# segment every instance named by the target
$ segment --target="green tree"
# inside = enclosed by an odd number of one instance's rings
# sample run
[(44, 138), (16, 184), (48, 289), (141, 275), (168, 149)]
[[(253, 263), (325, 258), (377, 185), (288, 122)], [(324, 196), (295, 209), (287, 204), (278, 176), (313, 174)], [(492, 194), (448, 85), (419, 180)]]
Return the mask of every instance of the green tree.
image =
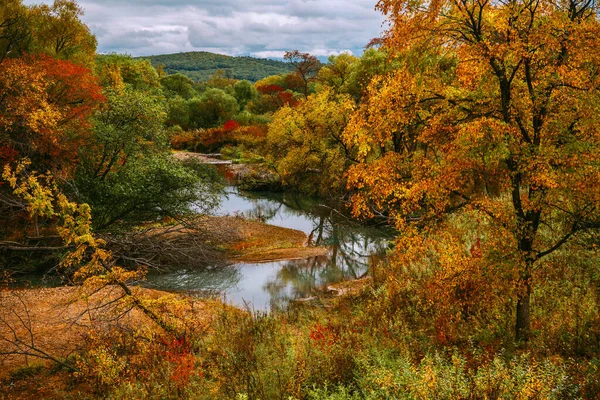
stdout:
[(259, 94), (258, 92), (252, 83), (246, 80), (242, 80), (235, 83), (233, 87), (234, 91), (234, 95), (239, 105), (241, 110), (244, 110), (247, 104), (254, 99), (258, 98)]
[(337, 56), (333, 55), (328, 58), (328, 63), (321, 68), (317, 76), (317, 81), (323, 84), (333, 88), (340, 93), (349, 93), (354, 90), (348, 86), (350, 86), (355, 83), (353, 79), (356, 74), (353, 74), (356, 65), (360, 60), (356, 57), (347, 53), (343, 53)]
[(95, 126), (88, 145), (81, 149), (81, 162), (78, 168), (75, 183), (79, 196), (92, 207), (94, 228), (105, 229), (118, 222), (141, 221), (167, 215), (175, 216), (189, 212), (191, 203), (198, 202), (198, 208), (204, 209), (214, 203), (213, 190), (208, 187), (212, 184), (200, 174), (196, 168), (187, 167), (172, 159), (163, 127), (166, 115), (162, 98), (128, 88), (123, 91), (106, 90), (107, 102), (95, 115)]
[(166, 122), (167, 126), (173, 126), (177, 125), (184, 129), (189, 129), (190, 125), (190, 109), (188, 105), (188, 101), (183, 98), (179, 96), (171, 97), (167, 101), (168, 116)]
[(351, 94), (358, 103), (366, 91), (373, 77), (389, 74), (400, 66), (395, 57), (391, 57), (385, 49), (368, 48), (362, 55), (356, 64), (354, 64), (346, 87), (349, 94)]
[(184, 99), (188, 100), (198, 94), (194, 88), (194, 83), (191, 79), (184, 75), (177, 73), (179, 74), (168, 75), (164, 77), (160, 78), (160, 83), (166, 96), (168, 97), (179, 96)]
[(188, 103), (190, 111), (190, 126), (197, 128), (209, 128), (219, 126), (228, 120), (232, 119), (239, 109), (236, 99), (219, 89), (208, 89), (201, 97), (191, 99)]

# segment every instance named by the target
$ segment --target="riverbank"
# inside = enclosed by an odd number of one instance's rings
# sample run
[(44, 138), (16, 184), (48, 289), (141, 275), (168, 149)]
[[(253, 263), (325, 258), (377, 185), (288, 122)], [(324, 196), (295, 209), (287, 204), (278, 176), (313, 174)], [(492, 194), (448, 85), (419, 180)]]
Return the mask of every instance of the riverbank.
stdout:
[[(148, 317), (135, 308), (125, 312), (115, 309), (123, 294), (118, 287), (107, 287), (88, 296), (81, 287), (56, 287), (0, 291), (0, 301), (3, 305), (0, 316), (0, 353), (14, 353), (10, 355), (3, 355), (0, 372), (0, 378), (5, 378), (13, 369), (34, 365), (45, 365), (57, 360), (64, 360), (82, 348), (90, 332), (105, 329), (118, 317), (118, 327), (129, 331), (136, 330), (139, 326), (153, 326)], [(193, 229), (173, 229), (172, 236), (188, 234), (195, 229), (201, 229), (215, 243), (206, 243), (221, 250), (230, 262), (248, 262), (255, 263), (301, 259), (326, 255), (328, 250), (324, 247), (307, 247), (307, 234), (300, 231), (271, 225), (239, 217), (227, 216), (203, 216), (196, 219)], [(192, 318), (198, 323), (203, 319), (209, 318), (215, 307), (222, 307), (222, 302), (214, 300), (200, 300), (193, 297), (133, 286), (134, 295), (153, 301), (168, 299), (185, 304), (186, 318)], [(150, 236), (165, 228), (157, 228), (148, 232)], [(166, 236), (165, 240), (175, 239)]]
[(281, 186), (280, 177), (263, 163), (248, 163), (243, 160), (238, 159), (234, 160), (228, 159), (224, 159), (220, 153), (208, 154), (174, 150), (172, 154), (175, 159), (181, 162), (187, 162), (191, 161), (203, 164), (219, 166), (223, 168), (223, 174), (225, 179), (231, 184), (248, 191), (281, 191)]
[[(248, 262), (255, 263), (302, 259), (326, 255), (329, 250), (325, 247), (308, 247), (308, 236), (303, 232), (299, 230), (276, 226), (259, 221), (245, 218), (241, 216), (201, 216), (187, 223), (185, 227), (181, 225), (157, 228), (148, 231), (146, 235), (161, 235), (166, 240), (171, 240), (201, 232), (205, 237), (210, 238), (205, 244), (223, 252), (226, 259), (231, 262)], [(165, 238), (163, 233), (167, 230), (171, 232)]]

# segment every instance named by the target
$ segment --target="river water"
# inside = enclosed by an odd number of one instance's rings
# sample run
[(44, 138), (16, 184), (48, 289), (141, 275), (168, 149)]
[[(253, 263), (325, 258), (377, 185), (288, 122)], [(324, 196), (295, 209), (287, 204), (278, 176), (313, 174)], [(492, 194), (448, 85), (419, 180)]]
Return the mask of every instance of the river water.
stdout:
[(331, 283), (364, 277), (368, 274), (370, 264), (374, 258), (385, 253), (392, 232), (381, 229), (364, 227), (345, 218), (335, 209), (298, 196), (266, 193), (243, 193), (234, 187), (228, 187), (216, 214), (221, 215), (238, 215), (250, 219), (257, 219), (273, 225), (300, 230), (307, 234), (312, 245), (329, 247), (327, 256), (297, 260), (261, 263), (239, 263), (210, 267), (200, 270), (183, 270), (165, 274), (148, 276), (147, 286), (163, 290), (180, 291), (199, 296), (219, 296), (231, 304), (257, 311), (267, 311), (286, 308), (290, 301), (310, 297)]

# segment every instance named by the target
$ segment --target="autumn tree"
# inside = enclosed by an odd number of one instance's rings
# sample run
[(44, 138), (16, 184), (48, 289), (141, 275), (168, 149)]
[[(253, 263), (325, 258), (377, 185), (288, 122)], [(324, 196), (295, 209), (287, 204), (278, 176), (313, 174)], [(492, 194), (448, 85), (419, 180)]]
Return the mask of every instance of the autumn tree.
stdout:
[[(357, 190), (354, 200), (354, 213), (367, 216), (382, 210), (394, 218), (399, 229), (418, 243), (430, 233), (443, 228), (452, 214), (467, 212), (494, 225), (488, 244), (503, 244), (496, 249), (501, 255), (494, 264), (513, 269), (506, 276), (513, 276), (516, 339), (528, 340), (531, 328), (531, 298), (536, 286), (535, 272), (546, 265), (548, 259), (580, 234), (600, 228), (599, 109), (600, 28), (596, 2), (571, 0), (562, 2), (520, 0), (504, 2), (473, 0), (427, 2), (421, 1), (381, 0), (377, 7), (388, 16), (390, 27), (384, 41), (384, 49), (402, 60), (400, 68), (390, 74), (376, 77), (367, 89), (367, 99), (353, 118), (345, 133), (347, 143), (355, 146), (360, 163), (350, 169), (349, 184)], [(445, 257), (440, 267), (448, 267), (453, 257)], [(480, 247), (487, 247), (484, 234)]]
[(320, 92), (309, 96), (307, 100), (295, 107), (285, 106), (275, 113), (267, 135), (267, 147), (270, 161), (281, 178), (283, 185), (289, 188), (313, 195), (330, 196), (337, 196), (345, 190), (345, 182), (341, 177), (352, 161), (353, 155), (342, 140), (342, 134), (355, 107), (354, 103), (349, 96), (336, 94), (332, 89), (325, 89)]
[(40, 55), (6, 60), (0, 64), (0, 144), (4, 150), (0, 157), (1, 162), (11, 162), (17, 157), (28, 157), (36, 164), (36, 168), (57, 170), (70, 168), (77, 157), (77, 151), (87, 135), (89, 127), (88, 118), (94, 108), (104, 100), (96, 80), (88, 69), (68, 61), (63, 61)]
[(73, 0), (57, 0), (51, 5), (44, 4), (40, 5), (26, 6), (19, 0), (4, 0), (0, 9), (0, 63), (5, 57), (18, 58), (27, 53), (32, 54), (45, 54), (51, 57), (69, 61), (91, 67), (94, 61), (97, 40), (80, 18), (83, 14), (81, 7)]
[(321, 67), (321, 63), (316, 57), (311, 55), (308, 53), (302, 53), (297, 50), (285, 52), (284, 59), (294, 67), (295, 73), (300, 79), (302, 83), (304, 96), (307, 98), (309, 93), (309, 84), (314, 81), (316, 75)]
[(206, 88), (214, 88), (224, 90), (228, 88), (233, 86), (237, 80), (232, 78), (230, 70), (224, 70), (220, 69), (210, 76), (210, 77), (206, 82)]
[(110, 87), (120, 89), (129, 84), (134, 90), (147, 91), (156, 93), (160, 91), (161, 86), (158, 73), (148, 60), (140, 59), (135, 59), (128, 55), (118, 54), (110, 54), (106, 55), (100, 55), (96, 58), (95, 71), (103, 87)]

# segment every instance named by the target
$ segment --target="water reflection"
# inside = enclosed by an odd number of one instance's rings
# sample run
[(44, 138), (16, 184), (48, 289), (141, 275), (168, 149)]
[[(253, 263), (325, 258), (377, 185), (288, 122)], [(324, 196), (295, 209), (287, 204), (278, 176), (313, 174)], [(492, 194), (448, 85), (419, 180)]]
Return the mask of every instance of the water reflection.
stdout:
[(256, 310), (284, 309), (291, 300), (310, 297), (319, 289), (332, 283), (364, 277), (368, 274), (371, 255), (385, 253), (390, 232), (379, 229), (362, 227), (345, 219), (334, 209), (300, 197), (271, 194), (241, 194), (233, 187), (228, 189), (217, 213), (221, 215), (237, 215), (279, 226), (301, 230), (307, 234), (312, 245), (329, 247), (328, 255), (309, 259), (262, 263), (242, 263), (210, 268), (200, 271), (184, 271), (149, 277), (149, 282), (154, 288), (184, 291), (198, 295), (217, 292), (222, 294), (228, 302), (240, 306), (247, 305)]

